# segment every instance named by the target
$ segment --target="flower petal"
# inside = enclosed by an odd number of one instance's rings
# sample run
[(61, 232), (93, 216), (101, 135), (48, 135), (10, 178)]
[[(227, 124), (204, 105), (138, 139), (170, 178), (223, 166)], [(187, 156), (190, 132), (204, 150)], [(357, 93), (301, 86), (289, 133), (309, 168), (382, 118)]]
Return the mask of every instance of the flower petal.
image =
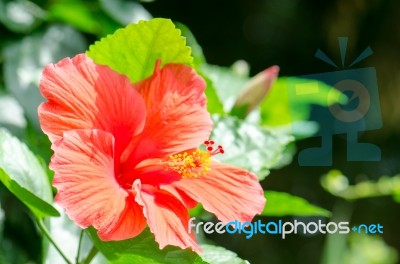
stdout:
[(131, 193), (125, 200), (126, 204), (124, 209), (121, 213), (118, 220), (113, 229), (103, 231), (102, 229), (98, 231), (99, 238), (104, 241), (117, 240), (123, 240), (131, 238), (141, 233), (146, 226), (146, 220), (143, 214), (143, 208), (133, 199), (135, 199)]
[(54, 153), (49, 167), (55, 172), (53, 184), (58, 190), (55, 200), (65, 209), (68, 216), (83, 229), (92, 226), (97, 229), (100, 237), (105, 240), (125, 239), (135, 236), (141, 232), (146, 224), (141, 208), (127, 191), (120, 187), (114, 177), (114, 139), (111, 134), (100, 130), (72, 130), (64, 133), (62, 138), (54, 142), (52, 146)]
[(188, 234), (188, 228), (189, 214), (183, 204), (167, 191), (163, 190), (157, 189), (150, 185), (141, 185), (140, 180), (136, 180), (133, 187), (136, 192), (136, 202), (143, 206), (143, 211), (148, 223), (149, 227), (161, 249), (168, 245), (173, 245), (184, 249), (188, 247), (197, 252), (201, 252), (201, 248), (197, 245), (194, 233)]
[(166, 163), (159, 159), (148, 159), (141, 162), (136, 166), (132, 168), (125, 171), (119, 175), (118, 182), (123, 186), (131, 187), (133, 182), (138, 178), (142, 184), (149, 184), (155, 186), (169, 184), (180, 179), (181, 175), (174, 171), (168, 170)]
[(135, 164), (144, 159), (149, 158), (160, 158), (192, 148), (197, 148), (204, 140), (208, 139), (212, 126), (212, 122), (208, 113), (205, 107), (206, 99), (204, 94), (205, 84), (204, 80), (196, 74), (194, 70), (186, 65), (174, 64), (167, 64), (160, 70), (158, 62), (153, 76), (135, 85), (135, 88), (138, 90), (145, 100), (147, 112), (146, 123), (143, 132), (132, 141), (125, 157), (130, 159), (129, 164)]
[(254, 216), (262, 211), (265, 204), (265, 200), (262, 189), (256, 176), (243, 169), (215, 162), (212, 162), (211, 170), (207, 175), (196, 178), (185, 178), (179, 181), (173, 183), (167, 188), (175, 188), (179, 191), (187, 194), (188, 196), (201, 203), (206, 210), (215, 214), (220, 221), (225, 222), (236, 220), (243, 222), (247, 221), (251, 221)]
[(42, 129), (49, 137), (52, 142), (60, 138), (64, 131), (76, 129), (101, 129), (114, 135), (117, 153), (121, 152), (135, 135), (142, 131), (145, 119), (145, 104), (139, 93), (131, 85), (128, 78), (113, 71), (105, 66), (96, 65), (93, 61), (84, 54), (80, 54), (71, 59), (67, 57), (56, 64), (50, 64), (44, 69), (40, 85), (41, 94), (49, 101), (40, 105), (38, 113)]

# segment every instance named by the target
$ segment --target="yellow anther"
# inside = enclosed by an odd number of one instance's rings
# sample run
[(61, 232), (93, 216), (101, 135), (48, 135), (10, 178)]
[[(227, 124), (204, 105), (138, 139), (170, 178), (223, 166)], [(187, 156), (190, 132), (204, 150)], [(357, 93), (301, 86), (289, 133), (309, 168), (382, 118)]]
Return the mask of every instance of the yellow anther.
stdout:
[(168, 166), (170, 169), (174, 170), (180, 174), (184, 178), (197, 178), (206, 175), (210, 171), (211, 157), (210, 152), (200, 150), (196, 150), (196, 151), (189, 153), (184, 152), (183, 154), (179, 153), (180, 154), (171, 155), (169, 159)]

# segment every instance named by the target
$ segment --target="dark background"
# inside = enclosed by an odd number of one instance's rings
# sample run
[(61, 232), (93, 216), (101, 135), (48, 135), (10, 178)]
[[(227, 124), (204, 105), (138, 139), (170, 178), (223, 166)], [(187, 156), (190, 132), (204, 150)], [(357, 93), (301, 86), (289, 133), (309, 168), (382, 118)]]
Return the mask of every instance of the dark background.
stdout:
[[(351, 68), (376, 67), (382, 115), (383, 127), (378, 130), (361, 133), (360, 141), (376, 143), (382, 150), (382, 160), (378, 162), (347, 162), (346, 157), (346, 141), (342, 135), (334, 136), (334, 159), (332, 167), (303, 167), (298, 165), (296, 156), (292, 164), (282, 169), (273, 171), (263, 183), (264, 189), (283, 191), (303, 197), (315, 204), (331, 210), (336, 206), (343, 208), (337, 210), (350, 210), (351, 223), (381, 223), (384, 227), (384, 241), (391, 246), (400, 249), (400, 230), (398, 226), (400, 215), (400, 206), (390, 197), (372, 198), (349, 202), (336, 198), (323, 190), (319, 182), (320, 176), (333, 168), (341, 170), (353, 184), (362, 179), (376, 180), (383, 175), (392, 176), (400, 172), (400, 105), (397, 100), (400, 96), (400, 1), (333, 0), (329, 1), (293, 0), (219, 1), (180, 1), (164, 0), (144, 4), (154, 17), (167, 17), (185, 24), (189, 27), (202, 47), (208, 63), (229, 66), (239, 59), (245, 60), (250, 64), (252, 76), (273, 64), (280, 65), (280, 76), (294, 76), (335, 71), (335, 68), (314, 57), (315, 53), (318, 48), (325, 52), (337, 65), (341, 65), (339, 52), (338, 37), (347, 36), (348, 40), (345, 68), (369, 45), (375, 53)], [(257, 235), (246, 241), (245, 236), (237, 237), (219, 235), (211, 237), (223, 246), (232, 250), (252, 263), (321, 263), (325, 239), (323, 235), (308, 236), (290, 236), (284, 240), (277, 236), (267, 235)], [(301, 149), (320, 144), (319, 138), (300, 141), (297, 148)], [(262, 221), (275, 221), (279, 218), (266, 218)], [(282, 218), (289, 221), (293, 218)]]

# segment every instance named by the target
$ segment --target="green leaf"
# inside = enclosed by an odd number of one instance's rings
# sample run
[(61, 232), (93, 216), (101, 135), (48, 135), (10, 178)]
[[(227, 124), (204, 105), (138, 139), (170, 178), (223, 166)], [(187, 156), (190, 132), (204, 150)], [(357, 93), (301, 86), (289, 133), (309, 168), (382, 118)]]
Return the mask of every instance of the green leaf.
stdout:
[(216, 156), (221, 162), (242, 167), (256, 174), (261, 181), (269, 174), (269, 170), (278, 164), (287, 145), (294, 139), (283, 133), (276, 133), (272, 131), (233, 117), (226, 116), (222, 117), (214, 116), (215, 121), (214, 125), (214, 129), (212, 133), (212, 139), (225, 148), (225, 154)]
[(206, 75), (200, 71), (196, 71), (202, 76), (206, 83), (206, 87), (205, 92), (207, 99), (207, 109), (209, 113), (214, 114), (223, 114), (224, 112), (223, 105), (216, 92), (216, 90), (210, 78)]
[(0, 129), (0, 179), (7, 188), (31, 210), (37, 217), (54, 216), (58, 216), (59, 214), (57, 210), (51, 205), (53, 199), (50, 184), (44, 169), (34, 155), (26, 146), (3, 129)]
[(20, 105), (15, 98), (10, 95), (0, 94), (0, 127), (4, 127), (8, 129), (13, 134), (21, 137), (27, 124), (22, 107)]
[(203, 53), (203, 51), (201, 47), (198, 43), (195, 37), (187, 26), (181, 23), (177, 22), (175, 22), (176, 26), (180, 31), (181, 29), (181, 34), (186, 38), (187, 44), (187, 45), (191, 47), (192, 55), (194, 59), (193, 61), (195, 66), (197, 67), (202, 65), (206, 63), (206, 59)]
[[(75, 260), (77, 255), (80, 234), (83, 230), (71, 221), (66, 214), (61, 211), (63, 211), (60, 207), (59, 210), (61, 213), (61, 217), (47, 219), (48, 227), (52, 238), (61, 249), (64, 254), (69, 257), (70, 260)], [(44, 264), (64, 263), (65, 262), (59, 253), (54, 247), (53, 245), (49, 243), (47, 238), (43, 238), (43, 256)], [(85, 232), (82, 239), (80, 252), (79, 263), (87, 256), (93, 244), (92, 242)], [(91, 264), (107, 263), (103, 256), (101, 254), (97, 254), (95, 258), (92, 260)]]
[(203, 72), (212, 82), (212, 84), (218, 97), (223, 104), (224, 111), (228, 113), (232, 108), (240, 92), (248, 80), (248, 78), (235, 73), (232, 69), (218, 66), (214, 65), (205, 64), (200, 67), (201, 72)]
[(203, 252), (200, 256), (206, 261), (213, 264), (249, 264), (249, 262), (238, 257), (237, 254), (222, 247), (210, 245), (201, 245)]
[(400, 203), (400, 194), (395, 194), (393, 197), (394, 201), (398, 203)]
[(190, 54), (191, 52), (190, 48), (186, 46), (186, 40), (181, 36), (180, 32), (169, 19), (156, 18), (149, 21), (141, 21), (137, 24), (130, 24), (125, 28), (117, 30), (114, 34), (102, 39), (89, 47), (87, 55), (99, 64), (108, 66), (114, 70), (129, 77), (133, 83), (137, 82), (152, 75), (156, 61), (160, 59), (163, 66), (168, 63), (179, 63), (191, 65), (193, 59)]
[(150, 13), (143, 7), (143, 5), (135, 1), (119, 0), (100, 0), (100, 3), (104, 11), (110, 15), (114, 19), (123, 25), (126, 25), (130, 23), (136, 23), (142, 20), (150, 20), (152, 17)]
[(48, 10), (49, 14), (49, 19), (55, 21), (60, 20), (82, 31), (90, 33), (97, 33), (100, 26), (97, 19), (93, 14), (93, 12), (88, 6), (87, 2), (76, 0), (59, 0), (55, 1), (52, 1), (50, 6)]
[(352, 264), (357, 263), (382, 264), (394, 264), (399, 263), (399, 259), (400, 261), (398, 250), (394, 247), (386, 243), (382, 236), (378, 235), (371, 235), (354, 233), (350, 233), (350, 238), (346, 245), (346, 251), (340, 257), (336, 256), (334, 263)]
[(85, 40), (81, 34), (68, 26), (56, 25), (48, 28), (46, 32), (28, 36), (19, 41), (9, 45), (4, 50), (4, 74), (6, 87), (11, 94), (15, 97), (23, 108), (29, 120), (33, 123), (36, 128), (39, 128), (37, 109), (40, 103), (44, 100), (40, 94), (38, 87), (41, 74), (44, 66), (49, 63), (54, 63), (65, 57), (72, 56), (85, 50), (86, 46)]
[(89, 227), (88, 231), (94, 243), (99, 250), (107, 259), (109, 263), (116, 264), (118, 263), (123, 264), (127, 263), (146, 264), (152, 263), (153, 264), (174, 264), (178, 263), (183, 264), (207, 264), (198, 255), (189, 249), (183, 250), (179, 248), (171, 246), (168, 246), (162, 250), (159, 249), (159, 245), (155, 241), (154, 235), (147, 229), (146, 229), (139, 235), (134, 238), (122, 241), (103, 242), (98, 237), (95, 230)]
[[(261, 122), (263, 125), (276, 126), (286, 125), (296, 121), (305, 121), (309, 119), (312, 105), (313, 104), (324, 106), (329, 106), (335, 103), (346, 103), (347, 97), (334, 88), (322, 82), (315, 80), (302, 79), (290, 77), (281, 77), (276, 80), (267, 97), (262, 103), (260, 108), (261, 118)], [(296, 95), (296, 89), (300, 85), (304, 88), (314, 89), (314, 87), (318, 87), (318, 92), (300, 96)]]
[(400, 175), (396, 175), (391, 177), (387, 176), (383, 176), (379, 177), (377, 181), (366, 180), (359, 182), (354, 185), (349, 185), (349, 180), (341, 171), (335, 170), (330, 170), (327, 174), (322, 176), (320, 181), (323, 188), (327, 191), (334, 195), (348, 200), (352, 200), (375, 197), (384, 196), (393, 196), (396, 202), (396, 197), (398, 197), (400, 193)]
[(290, 194), (282, 192), (270, 191), (265, 191), (264, 194), (267, 200), (267, 203), (261, 215), (268, 216), (278, 216), (278, 217), (291, 215), (298, 216), (322, 216), (329, 217), (331, 213), (324, 209), (311, 204), (304, 199), (300, 197), (294, 196)]
[(16, 1), (4, 0), (0, 0), (0, 21), (10, 30), (15, 32), (26, 33), (31, 31), (40, 24), (45, 17), (45, 12), (38, 6), (31, 1), (21, 0)]

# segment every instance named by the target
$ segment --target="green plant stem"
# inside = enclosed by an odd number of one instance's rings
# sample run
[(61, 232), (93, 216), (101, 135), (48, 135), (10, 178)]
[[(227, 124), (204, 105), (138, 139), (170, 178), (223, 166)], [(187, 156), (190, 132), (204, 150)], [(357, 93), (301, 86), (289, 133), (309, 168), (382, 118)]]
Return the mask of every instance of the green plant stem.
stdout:
[(55, 248), (66, 262), (66, 263), (71, 264), (73, 264), (72, 263), (61, 250), (52, 238), (43, 221), (43, 219), (37, 219), (37, 223), (39, 227), (42, 232), (47, 238), (50, 242)]
[(84, 230), (82, 229), (80, 233), (80, 235), (78, 245), (77, 253), (76, 258), (76, 262), (74, 263), (79, 264), (80, 255), (81, 247), (82, 240), (83, 238)]
[(94, 246), (93, 246), (85, 260), (81, 263), (84, 264), (89, 264), (93, 259), (96, 255), (98, 251), (98, 249)]
[[(326, 234), (325, 241), (322, 253), (322, 257), (321, 264), (329, 264), (342, 263), (343, 259), (346, 249), (346, 244), (349, 238), (349, 234), (340, 234), (334, 233), (336, 234)], [(353, 211), (354, 204), (345, 200), (337, 199), (334, 207), (332, 213), (332, 217), (330, 220), (333, 222), (350, 222)]]

